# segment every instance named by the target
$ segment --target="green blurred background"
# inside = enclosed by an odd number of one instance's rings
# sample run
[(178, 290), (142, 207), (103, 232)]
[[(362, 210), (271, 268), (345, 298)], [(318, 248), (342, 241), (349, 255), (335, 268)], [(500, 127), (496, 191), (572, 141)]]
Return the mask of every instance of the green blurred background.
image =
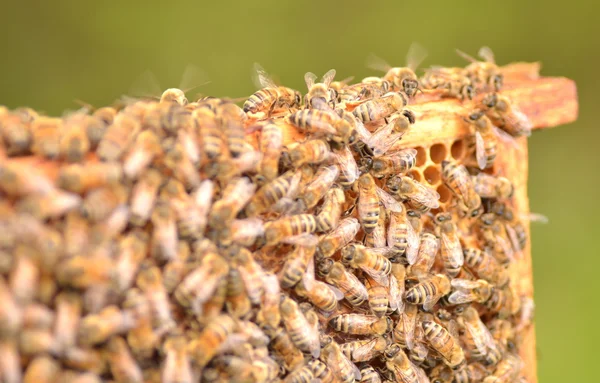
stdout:
[(27, 105), (51, 114), (61, 114), (66, 109), (76, 109), (73, 99), (80, 99), (97, 106), (106, 105), (127, 92), (135, 79), (146, 70), (153, 71), (163, 88), (177, 86), (188, 63), (203, 69), (211, 82), (197, 90), (205, 94), (236, 97), (247, 96), (254, 91), (251, 79), (252, 63), (259, 62), (281, 82), (298, 89), (304, 89), (303, 76), (307, 70), (320, 75), (330, 68), (336, 68), (339, 79), (352, 75), (359, 79), (373, 73), (364, 66), (366, 55), (372, 51), (394, 64), (402, 64), (410, 42), (417, 41), (429, 49), (430, 55), (424, 64), (465, 65), (454, 53), (454, 47), (473, 54), (484, 44), (492, 47), (500, 64), (518, 60), (543, 62), (542, 74), (552, 76), (566, 76), (577, 80), (580, 103), (580, 117), (577, 124), (535, 133), (530, 140), (530, 194), (532, 210), (550, 217), (550, 225), (534, 225), (533, 233), (539, 376), (541, 382), (597, 382), (595, 361), (600, 337), (595, 316), (600, 312), (594, 301), (600, 291), (598, 229), (596, 217), (600, 216), (598, 200), (600, 150), (596, 147), (600, 134), (592, 125), (596, 119), (590, 111), (600, 80), (598, 65), (600, 61), (598, 3), (546, 1), (540, 6), (520, 1), (486, 2), (463, 1), (441, 2), (398, 2), (387, 4), (360, 1), (330, 2), (287, 2), (269, 1), (230, 2), (172, 1), (156, 5), (149, 2), (15, 1), (3, 2), (0, 29), (2, 56), (0, 63), (0, 103), (13, 107)]

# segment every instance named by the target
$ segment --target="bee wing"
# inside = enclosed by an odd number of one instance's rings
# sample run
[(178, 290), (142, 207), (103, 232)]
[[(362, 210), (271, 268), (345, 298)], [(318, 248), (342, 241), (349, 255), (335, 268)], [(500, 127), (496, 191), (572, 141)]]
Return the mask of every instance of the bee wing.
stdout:
[(418, 251), (420, 243), (419, 233), (417, 233), (409, 222), (407, 222), (407, 242), (406, 257), (410, 265), (412, 265), (416, 263), (418, 255)]
[(344, 294), (341, 290), (334, 286), (326, 283), (325, 282), (321, 282), (325, 287), (332, 291), (338, 301), (344, 299)]
[(368, 143), (372, 135), (371, 132), (367, 130), (362, 122), (356, 120), (356, 124), (355, 129), (359, 139), (366, 144)]
[(344, 146), (344, 148), (338, 153), (332, 153), (335, 159), (339, 165), (340, 170), (348, 180), (349, 182), (353, 182), (357, 180), (360, 174), (357, 164), (351, 151), (348, 146)]
[(243, 206), (247, 203), (254, 194), (256, 187), (257, 186), (248, 179), (244, 177), (239, 179), (234, 186), (232, 193), (227, 197), (234, 199)]
[(348, 84), (354, 79), (354, 76), (350, 76), (348, 77), (347, 77), (340, 81), (338, 82), (346, 86)]
[(302, 277), (302, 281), (306, 289), (306, 290), (310, 290), (313, 288), (315, 280), (314, 263), (313, 261), (309, 262), (308, 263), (306, 271)]
[(262, 219), (255, 217), (250, 218), (242, 219), (237, 219), (232, 222), (231, 226), (231, 230), (234, 234), (233, 233), (232, 239), (235, 241), (241, 240), (247, 237), (257, 237), (264, 234), (264, 223)]
[(275, 83), (270, 77), (261, 65), (255, 62), (254, 67), (254, 72), (253, 81), (257, 89), (266, 88), (274, 88), (278, 86)]
[(395, 310), (397, 309), (399, 313), (404, 313), (404, 302), (402, 298), (404, 294), (404, 281), (400, 281), (393, 275), (389, 275), (389, 304), (391, 308)]
[(394, 126), (394, 122), (391, 122), (383, 128), (374, 133), (369, 140), (368, 146), (372, 148), (373, 154), (375, 156), (381, 156), (385, 154), (389, 149), (393, 147), (396, 142), (403, 136), (403, 133), (390, 134)]
[(480, 169), (485, 169), (487, 161), (487, 159), (485, 151), (485, 143), (483, 138), (480, 132), (476, 130), (475, 135), (475, 151), (477, 163)]
[(508, 240), (501, 236), (496, 236), (496, 240), (504, 252), (506, 256), (510, 259), (511, 262), (514, 261), (514, 253), (513, 249)]
[[(470, 333), (473, 343), (480, 354), (485, 355), (487, 352), (489, 345), (489, 339), (491, 336), (488, 331), (484, 326), (479, 325), (479, 321), (477, 324), (471, 323), (469, 321), (465, 321), (465, 326), (466, 330)], [(487, 338), (485, 332), (488, 332), (489, 338)]]
[(385, 60), (379, 57), (372, 53), (370, 53), (367, 58), (366, 62), (366, 66), (371, 69), (383, 72), (387, 72), (388, 70), (392, 68)]
[(310, 72), (307, 72), (304, 77), (305, 82), (307, 87), (309, 90), (312, 88), (316, 81), (317, 77), (314, 73)]
[[(368, 296), (367, 290), (364, 284), (352, 273), (346, 272), (346, 276), (348, 280), (340, 280), (339, 283), (341, 290), (349, 290), (355, 288), (357, 288), (363, 296)], [(372, 323), (380, 318), (374, 317), (372, 319)]]
[(533, 126), (531, 122), (528, 117), (515, 106), (513, 104), (512, 108), (512, 112), (504, 115), (505, 123), (508, 125), (512, 126), (522, 135), (529, 137), (531, 133)]
[(392, 196), (384, 190), (378, 187), (376, 187), (377, 194), (380, 200), (388, 211), (399, 213), (403, 212), (403, 207), (402, 203), (398, 201)]
[(413, 183), (417, 191), (409, 196), (409, 198), (417, 202), (430, 208), (435, 209), (439, 207), (439, 203), (440, 195), (434, 190), (424, 185), (419, 182), (415, 181)]
[(490, 63), (495, 63), (495, 56), (492, 50), (492, 49), (487, 46), (482, 46), (478, 52), (478, 56)]
[(417, 376), (417, 383), (428, 383), (431, 381), (430, 380), (425, 372), (422, 368), (413, 365)]
[(516, 232), (513, 227), (509, 224), (505, 224), (504, 227), (509, 239), (510, 243), (512, 247), (515, 252), (519, 252), (521, 250), (520, 247), (520, 242)]
[(450, 261), (452, 265), (463, 265), (464, 261), (464, 257), (462, 249), (458, 236), (454, 235), (441, 234), (441, 246), (446, 248), (447, 254)]
[(243, 173), (251, 171), (257, 168), (258, 164), (262, 161), (263, 155), (260, 151), (251, 150), (253, 151), (248, 151), (242, 154), (238, 157), (232, 160), (239, 172), (239, 173)]
[(478, 62), (478, 60), (464, 52), (458, 49), (456, 49), (456, 53), (461, 57), (467, 61), (471, 62), (472, 63)]
[(149, 70), (144, 72), (134, 81), (129, 90), (129, 94), (135, 97), (158, 99), (162, 92), (161, 87), (154, 73)]
[(290, 244), (292, 244), (304, 247), (309, 247), (316, 246), (318, 243), (318, 238), (315, 236), (311, 234), (303, 234), (299, 235), (290, 237), (284, 239), (283, 242)]
[(423, 309), (426, 311), (431, 311), (440, 298), (439, 296), (430, 296), (426, 298), (424, 303), (423, 304)]
[[(367, 268), (362, 268), (360, 269), (371, 277), (373, 281), (380, 285), (385, 286), (389, 286), (389, 276), (387, 275), (383, 275), (373, 271)], [(369, 283), (371, 282), (367, 282), (365, 283)]]
[(459, 278), (455, 278), (451, 280), (451, 285), (453, 288), (460, 289), (464, 289), (468, 290), (480, 287), (480, 283), (478, 281), (474, 281), (466, 279)]
[(324, 75), (321, 82), (325, 84), (325, 85), (329, 87), (329, 86), (333, 80), (336, 74), (336, 70), (335, 69), (331, 69), (326, 73)]
[(421, 64), (428, 55), (428, 51), (421, 45), (419, 43), (413, 42), (410, 46), (406, 58), (406, 66), (412, 70), (415, 71), (417, 67)]
[(545, 224), (549, 223), (549, 218), (546, 216), (542, 214), (538, 213), (530, 213), (528, 214), (524, 214), (522, 217), (523, 219), (528, 220), (531, 222), (535, 222)]
[(181, 80), (178, 88), (182, 90), (185, 94), (192, 90), (209, 83), (208, 77), (205, 72), (198, 67), (192, 64), (188, 64), (183, 72)]
[(375, 347), (378, 342), (378, 338), (373, 338), (373, 339), (357, 348), (352, 352), (352, 360), (363, 360), (369, 356), (371, 352), (371, 350)]
[(473, 302), (476, 298), (476, 297), (471, 291), (465, 290), (458, 290), (451, 293), (448, 298), (448, 302), (449, 302), (454, 305), (463, 304)]

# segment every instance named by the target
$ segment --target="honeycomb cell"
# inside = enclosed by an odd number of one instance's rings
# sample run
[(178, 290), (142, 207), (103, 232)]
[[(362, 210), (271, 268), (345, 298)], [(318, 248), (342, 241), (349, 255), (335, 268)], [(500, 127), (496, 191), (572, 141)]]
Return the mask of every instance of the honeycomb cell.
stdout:
[(436, 144), (435, 144), (430, 147), (430, 156), (431, 160), (435, 163), (440, 163), (446, 158), (447, 154), (447, 149), (445, 145), (440, 143)]
[(465, 144), (464, 140), (456, 140), (451, 146), (451, 154), (454, 159), (458, 160), (463, 158), (465, 154)]
[(406, 174), (415, 180), (420, 182), (422, 179), (421, 173), (418, 170), (414, 169), (410, 171)]
[(416, 166), (420, 166), (424, 165), (427, 159), (427, 157), (426, 150), (422, 147), (416, 147), (417, 153), (416, 162)]
[(444, 203), (449, 201), (451, 197), (451, 193), (449, 189), (444, 185), (443, 184), (439, 186), (438, 185), (437, 191), (440, 196), (440, 202), (443, 203)]
[(428, 183), (433, 185), (438, 183), (440, 181), (441, 177), (441, 173), (439, 167), (440, 166), (429, 166), (424, 170), (423, 174), (424, 178)]

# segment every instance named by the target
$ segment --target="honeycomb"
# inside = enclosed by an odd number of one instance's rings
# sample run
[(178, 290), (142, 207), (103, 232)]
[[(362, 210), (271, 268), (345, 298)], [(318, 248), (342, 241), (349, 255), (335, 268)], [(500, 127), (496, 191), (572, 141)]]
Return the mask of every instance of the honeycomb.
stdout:
[[(498, 158), (484, 173), (509, 178), (514, 188), (513, 197), (504, 200), (522, 222), (527, 241), (507, 266), (514, 299), (506, 316), (486, 301), (448, 304), (449, 296), (460, 289), (453, 285), (430, 310), (410, 304), (407, 292), (399, 297), (404, 310), (388, 306), (381, 320), (372, 315), (371, 299), (353, 306), (347, 293), (330, 312), (318, 309), (314, 298), (307, 298), (297, 284), (307, 284), (308, 266), (301, 267), (297, 281), (285, 285), (282, 273), (288, 263), (304, 257), (316, 270), (317, 291), (333, 290), (322, 282), (332, 283), (319, 267), (334, 259), (362, 285), (378, 279), (346, 259), (339, 250), (325, 257), (310, 253), (332, 230), (311, 229), (305, 221), (297, 230), (311, 235), (270, 238), (277, 221), (302, 214), (319, 217), (330, 185), (310, 207), (299, 206), (300, 192), (293, 194), (285, 204), (251, 216), (248, 204), (267, 182), (259, 177), (265, 157), (256, 154), (267, 122), (221, 99), (209, 98), (185, 106), (169, 102), (137, 101), (121, 110), (103, 108), (57, 119), (46, 118), (29, 109), (0, 109), (0, 292), (4, 303), (0, 313), (0, 369), (3, 381), (119, 382), (266, 381), (380, 381), (433, 382), (468, 381), (535, 381), (535, 343), (529, 303), (532, 292), (527, 190), (527, 142), (525, 136), (498, 142)], [(461, 119), (468, 104), (440, 98), (432, 91), (413, 98), (407, 108), (415, 112), (416, 122), (389, 151), (415, 148), (415, 165), (403, 175), (438, 193), (440, 205), (421, 215), (422, 232), (439, 235), (432, 219), (439, 212), (451, 212), (463, 248), (482, 246), (478, 217), (468, 218), (458, 211), (457, 199), (443, 180), (442, 167), (447, 161), (464, 165), (474, 174), (479, 173), (472, 144), (473, 131)], [(538, 79), (536, 66), (522, 64), (503, 68), (507, 86), (502, 91), (524, 110), (536, 129), (568, 122), (577, 116), (573, 83), (559, 79)], [(469, 344), (464, 319), (469, 305), (501, 339), (500, 318), (511, 332), (510, 342), (500, 346), (502, 356), (486, 365)], [(283, 147), (276, 175), (298, 170), (285, 157), (307, 138), (287, 123), (278, 121)], [(394, 261), (394, 268), (406, 266), (406, 279), (397, 281), (408, 291), (446, 271), (439, 251), (435, 253), (430, 275), (412, 275), (406, 253)], [(345, 188), (341, 220), (359, 218), (360, 190)], [(416, 314), (414, 345), (395, 334), (410, 311)], [(341, 317), (347, 313), (367, 322), (367, 328), (347, 335)], [(444, 330), (455, 347), (448, 351), (425, 334), (431, 328)], [(328, 158), (311, 165), (303, 187), (335, 163)], [(362, 343), (367, 356), (347, 352), (350, 342)], [(364, 227), (360, 227), (349, 245), (363, 242)], [(465, 265), (457, 278), (476, 279)], [(244, 143), (231, 139), (242, 125)], [(403, 199), (397, 199), (404, 212), (411, 207)], [(385, 189), (385, 180), (377, 180), (375, 185)], [(492, 205), (484, 200), (483, 207), (488, 212)]]

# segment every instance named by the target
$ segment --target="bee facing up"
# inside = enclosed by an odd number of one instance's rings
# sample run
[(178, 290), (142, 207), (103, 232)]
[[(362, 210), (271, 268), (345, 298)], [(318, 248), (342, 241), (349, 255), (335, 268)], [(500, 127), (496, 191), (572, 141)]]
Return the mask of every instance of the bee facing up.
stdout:
[(489, 47), (484, 46), (479, 50), (478, 55), (485, 60), (484, 61), (480, 61), (465, 53), (459, 50), (456, 51), (461, 57), (470, 62), (470, 63), (465, 69), (466, 74), (472, 81), (476, 88), (483, 88), (483, 90), (489, 90), (490, 88), (496, 91), (500, 90), (503, 84), (503, 76), (500, 72), (499, 68), (496, 64), (493, 52)]
[(333, 109), (338, 96), (336, 90), (329, 87), (334, 78), (336, 73), (335, 69), (332, 69), (325, 73), (320, 83), (316, 83), (317, 76), (311, 72), (307, 72), (304, 77), (308, 90), (308, 92), (305, 98), (305, 104), (307, 108), (314, 109)]
[(474, 127), (474, 138), (475, 154), (478, 166), (482, 170), (493, 166), (497, 153), (497, 139), (495, 129), (490, 119), (486, 116), (484, 111), (478, 109), (469, 114), (467, 121)]
[(253, 113), (264, 112), (267, 117), (282, 108), (296, 108), (300, 107), (302, 100), (302, 96), (298, 91), (285, 87), (276, 85), (263, 68), (259, 64), (255, 64), (254, 68), (256, 72), (256, 76), (257, 87), (263, 88), (256, 92), (244, 103), (243, 108), (244, 112), (249, 113)]
[(533, 127), (531, 122), (525, 114), (513, 103), (505, 96), (495, 93), (490, 93), (483, 98), (482, 103), (486, 114), (494, 124), (514, 137), (525, 136), (530, 136)]
[(465, 70), (462, 68), (454, 68), (434, 67), (427, 70), (421, 81), (421, 85), (426, 89), (438, 90), (442, 92), (443, 97), (457, 98), (461, 100), (469, 99), (470, 100), (475, 96), (476, 91), (472, 84), (471, 79), (466, 74)]

